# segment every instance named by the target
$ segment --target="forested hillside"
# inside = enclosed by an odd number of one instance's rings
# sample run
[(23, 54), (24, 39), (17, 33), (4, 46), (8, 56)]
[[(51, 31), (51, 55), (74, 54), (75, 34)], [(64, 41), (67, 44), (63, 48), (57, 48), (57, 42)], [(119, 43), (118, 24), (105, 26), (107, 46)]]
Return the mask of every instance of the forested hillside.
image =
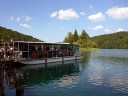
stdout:
[(31, 36), (25, 35), (20, 33), (16, 31), (10, 30), (12, 29), (7, 29), (3, 27), (0, 26), (0, 41), (1, 43), (3, 39), (4, 42), (7, 42), (11, 40), (12, 39), (14, 41), (35, 41), (33, 42), (41, 41), (41, 40), (34, 38)]
[[(76, 29), (74, 32), (74, 34), (71, 33), (73, 32), (69, 32), (67, 36), (65, 38), (63, 42), (68, 43), (73, 43), (82, 44), (84, 48), (85, 47), (96, 48), (96, 47), (104, 49), (128, 49), (128, 31), (114, 33), (112, 34), (107, 34), (93, 37), (89, 37), (89, 36), (85, 30), (82, 30), (81, 36), (80, 34), (79, 36)], [(0, 26), (0, 41), (1, 43), (3, 39), (4, 42), (7, 42), (11, 40), (12, 39), (14, 41), (32, 41), (36, 42), (41, 41), (41, 40), (34, 38), (31, 36), (25, 35), (20, 33), (16, 31), (10, 30), (12, 29), (7, 29), (3, 27)]]
[(128, 32), (124, 31), (126, 32), (119, 32), (111, 34), (107, 34), (98, 36), (92, 37), (90, 39), (98, 44), (98, 48), (109, 49), (128, 49)]

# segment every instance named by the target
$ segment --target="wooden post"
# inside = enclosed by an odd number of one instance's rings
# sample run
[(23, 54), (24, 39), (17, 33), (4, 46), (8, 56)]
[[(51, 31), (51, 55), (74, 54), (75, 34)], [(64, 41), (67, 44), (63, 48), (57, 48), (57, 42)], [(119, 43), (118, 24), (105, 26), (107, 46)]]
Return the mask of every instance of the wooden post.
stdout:
[(47, 57), (45, 60), (45, 67), (47, 67)]
[(45, 60), (45, 64), (47, 64), (47, 57)]
[(68, 44), (67, 47), (67, 51), (66, 55), (68, 56)]
[(64, 62), (64, 57), (62, 57), (62, 62)]
[(52, 46), (52, 52), (51, 50), (52, 54), (52, 58), (53, 56), (53, 43)]
[(75, 56), (75, 60), (77, 60), (77, 56)]
[(56, 59), (57, 57), (57, 48), (56, 50)]
[(24, 96), (24, 88), (20, 87), (18, 88), (16, 88), (16, 96)]
[(5, 54), (6, 56), (5, 51), (5, 41), (4, 44), (4, 60), (6, 59), (5, 56), (6, 58)]
[(14, 40), (13, 42), (13, 57), (15, 60), (14, 56), (15, 58), (14, 54), (14, 50), (15, 52), (14, 47)]
[(62, 57), (62, 64), (64, 64), (64, 57)]
[[(5, 96), (4, 85), (4, 76), (2, 64), (0, 64), (1, 65), (0, 68), (0, 96)], [(1, 61), (0, 63), (2, 63)]]
[(45, 60), (45, 64), (47, 64), (47, 57)]
[(29, 58), (29, 42), (28, 44), (28, 60)]
[(74, 45), (72, 43), (72, 50), (74, 50)]
[(75, 56), (75, 60), (77, 64), (77, 56)]
[(19, 59), (19, 41), (18, 43), (18, 61)]

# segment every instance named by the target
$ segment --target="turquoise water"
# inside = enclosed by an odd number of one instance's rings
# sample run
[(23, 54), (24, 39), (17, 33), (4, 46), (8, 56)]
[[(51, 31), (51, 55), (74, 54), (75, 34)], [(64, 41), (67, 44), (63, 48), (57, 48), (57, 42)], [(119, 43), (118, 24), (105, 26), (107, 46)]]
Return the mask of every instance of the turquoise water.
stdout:
[(25, 88), (24, 89), (24, 96), (128, 96), (128, 50), (124, 49), (102, 49), (102, 50), (94, 52), (85, 52), (85, 54), (83, 60), (71, 62), (67, 62), (63, 64), (50, 64), (47, 66), (41, 65), (35, 66), (26, 66), (18, 68), (12, 68), (4, 71), (5, 76), (4, 78), (4, 82), (5, 92), (6, 96), (16, 96), (16, 88), (21, 87)]

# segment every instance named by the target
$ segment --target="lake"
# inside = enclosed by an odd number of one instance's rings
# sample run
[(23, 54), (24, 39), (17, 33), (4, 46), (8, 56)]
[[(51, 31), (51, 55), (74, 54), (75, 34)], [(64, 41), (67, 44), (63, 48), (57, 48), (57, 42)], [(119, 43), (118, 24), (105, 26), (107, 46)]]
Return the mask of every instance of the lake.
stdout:
[(101, 49), (100, 51), (90, 52), (85, 52), (85, 54), (83, 60), (70, 62), (65, 62), (63, 65), (62, 63), (58, 64), (49, 64), (48, 66), (40, 65), (28, 66), (12, 68), (10, 69), (4, 70), (4, 82), (5, 92), (6, 96), (16, 96), (16, 88), (20, 87), (24, 88), (24, 96), (128, 96), (128, 50), (126, 49)]

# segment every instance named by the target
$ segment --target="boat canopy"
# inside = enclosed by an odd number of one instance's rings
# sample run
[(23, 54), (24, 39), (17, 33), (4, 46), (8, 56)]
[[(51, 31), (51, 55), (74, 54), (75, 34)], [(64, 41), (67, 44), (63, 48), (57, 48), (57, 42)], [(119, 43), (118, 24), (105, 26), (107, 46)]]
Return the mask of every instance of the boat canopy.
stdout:
[(79, 50), (80, 44), (66, 43), (59, 43), (61, 42), (57, 43), (40, 42), (36, 42), (20, 41), (11, 41), (13, 42), (9, 42), (5, 44), (4, 43), (4, 47), (6, 45), (10, 46), (5, 49), (9, 50), (7, 49), (11, 48), (12, 52), (11, 51), (12, 55), (11, 56), (16, 59), (20, 60), (21, 59), (31, 59), (46, 58), (58, 57), (69, 56), (76, 56), (80, 55), (79, 52), (80, 54)]
[(56, 43), (50, 42), (36, 42), (24, 41), (13, 41), (9, 43), (14, 43), (12, 42), (17, 43), (21, 43), (34, 44), (49, 44), (52, 45), (50, 44), (57, 45), (82, 45), (80, 44), (68, 43), (64, 43), (60, 42)]

